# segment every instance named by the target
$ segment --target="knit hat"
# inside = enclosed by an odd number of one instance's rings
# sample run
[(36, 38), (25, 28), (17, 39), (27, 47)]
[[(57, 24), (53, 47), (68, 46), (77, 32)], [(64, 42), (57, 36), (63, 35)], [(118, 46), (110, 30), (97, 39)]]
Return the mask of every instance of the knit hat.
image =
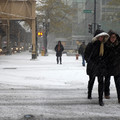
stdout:
[(104, 36), (105, 36), (105, 37), (104, 41), (105, 39), (104, 43), (105, 42), (108, 40), (109, 36), (110, 35), (102, 30), (96, 30), (94, 36), (92, 40), (93, 42), (97, 40), (99, 38), (97, 37)]

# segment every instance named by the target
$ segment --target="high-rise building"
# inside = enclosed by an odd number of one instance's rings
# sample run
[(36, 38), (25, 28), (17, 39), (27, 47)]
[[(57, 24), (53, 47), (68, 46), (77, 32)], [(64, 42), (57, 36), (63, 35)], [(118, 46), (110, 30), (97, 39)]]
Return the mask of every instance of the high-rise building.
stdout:
[(76, 12), (73, 17), (73, 34), (76, 35), (84, 34), (84, 25), (85, 13), (84, 15), (83, 11), (85, 8), (85, 0), (73, 0), (72, 5), (73, 8), (76, 9)]

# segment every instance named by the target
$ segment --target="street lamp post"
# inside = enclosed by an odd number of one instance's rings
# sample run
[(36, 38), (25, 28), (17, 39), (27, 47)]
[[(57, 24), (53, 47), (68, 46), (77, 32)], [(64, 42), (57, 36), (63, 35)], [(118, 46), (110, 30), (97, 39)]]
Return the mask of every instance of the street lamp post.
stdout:
[(94, 33), (95, 35), (96, 27), (96, 0), (94, 0)]
[(49, 29), (50, 19), (47, 19), (47, 22), (44, 18), (43, 21), (43, 30), (44, 28), (43, 40), (45, 51), (45, 55), (47, 55), (47, 37)]

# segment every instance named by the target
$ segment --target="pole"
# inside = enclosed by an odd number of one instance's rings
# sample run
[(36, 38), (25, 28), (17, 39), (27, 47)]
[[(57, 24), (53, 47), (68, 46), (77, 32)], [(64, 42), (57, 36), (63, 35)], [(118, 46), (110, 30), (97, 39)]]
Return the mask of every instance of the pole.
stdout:
[(34, 19), (31, 20), (32, 24), (31, 23), (32, 29), (32, 59), (37, 59), (36, 48), (36, 23), (35, 16), (36, 18), (35, 11), (35, 4), (37, 3), (34, 2), (30, 5), (32, 5), (32, 18)]
[(20, 29), (18, 32), (18, 52), (20, 52)]
[(37, 36), (38, 30), (38, 20), (36, 16), (36, 54), (38, 57), (38, 34)]
[(35, 19), (33, 19), (32, 22), (32, 59), (36, 59), (37, 58), (36, 49), (36, 32), (35, 34), (36, 30)]
[(47, 55), (47, 38), (48, 26), (48, 22), (46, 25), (46, 29), (45, 32), (46, 30), (45, 35), (45, 41), (46, 39), (45, 44), (45, 55)]
[(8, 18), (7, 23), (7, 54), (10, 55), (11, 54), (10, 41), (10, 22)]
[(44, 24), (44, 29), (45, 27), (44, 31), (44, 35), (43, 33), (44, 40), (43, 38), (44, 42), (44, 46), (45, 52), (45, 56), (47, 56), (47, 37), (48, 27), (48, 23), (46, 21)]
[(96, 27), (96, 0), (94, 0), (94, 33), (95, 35)]

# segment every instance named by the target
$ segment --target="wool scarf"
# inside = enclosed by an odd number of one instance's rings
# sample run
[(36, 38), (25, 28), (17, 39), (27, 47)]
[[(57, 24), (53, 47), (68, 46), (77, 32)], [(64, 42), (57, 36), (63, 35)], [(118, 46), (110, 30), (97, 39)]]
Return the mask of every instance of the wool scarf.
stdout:
[(101, 42), (100, 47), (100, 49), (99, 56), (103, 56), (104, 52), (104, 42)]

